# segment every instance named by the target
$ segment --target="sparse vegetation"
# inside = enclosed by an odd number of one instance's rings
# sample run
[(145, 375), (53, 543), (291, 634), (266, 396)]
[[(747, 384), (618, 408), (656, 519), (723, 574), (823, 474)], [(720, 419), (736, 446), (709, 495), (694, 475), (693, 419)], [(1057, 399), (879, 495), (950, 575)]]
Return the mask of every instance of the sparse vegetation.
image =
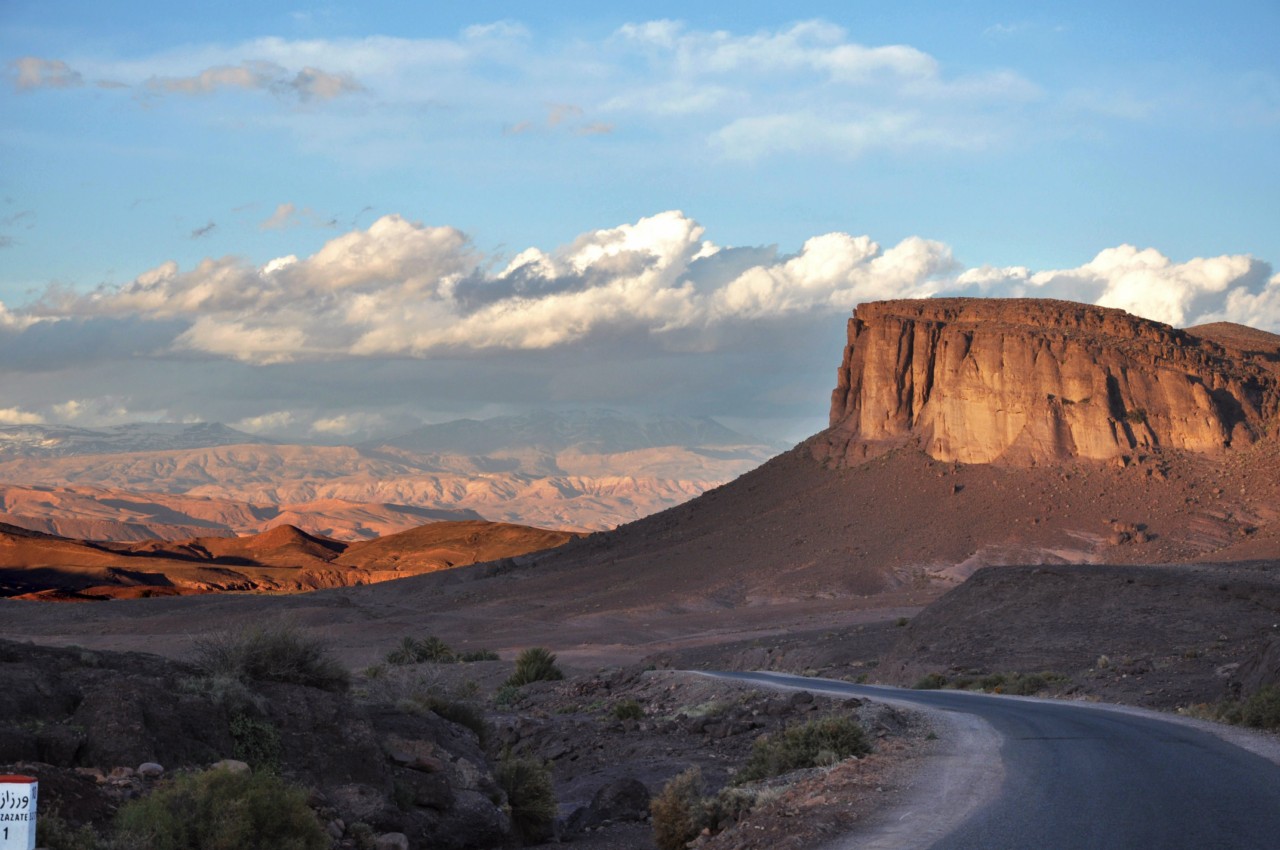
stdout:
[(513, 826), (523, 843), (529, 844), (541, 842), (551, 837), (557, 808), (550, 771), (545, 764), (535, 759), (506, 757), (498, 764), (494, 775), (499, 785), (507, 796)]
[(832, 715), (785, 728), (782, 732), (757, 738), (747, 762), (734, 779), (737, 784), (779, 775), (790, 771), (819, 766), (827, 766), (851, 757), (867, 755), (871, 750), (863, 729), (852, 716)]
[(117, 814), (117, 832), (122, 846), (162, 850), (327, 850), (330, 842), (306, 801), (306, 793), (269, 773), (239, 773), (217, 770), (184, 775), (164, 782), (150, 794), (127, 803)]
[(1280, 729), (1280, 686), (1274, 685), (1269, 685), (1262, 688), (1245, 700), (1241, 708), (1241, 724), (1251, 727), (1266, 729)]
[(497, 653), (487, 649), (482, 649), (459, 653), (441, 639), (435, 636), (420, 638), (405, 636), (396, 648), (387, 653), (385, 660), (388, 664), (403, 665), (422, 663), (446, 664), (451, 663), (468, 663), (482, 661), (499, 660)]
[(1016, 672), (1008, 673), (995, 673), (979, 676), (962, 677), (951, 680), (939, 673), (930, 673), (922, 677), (913, 685), (913, 689), (937, 689), (972, 690), (1001, 694), (1028, 696), (1038, 693), (1051, 685), (1067, 681), (1067, 677), (1061, 674), (1049, 671), (1026, 674)]
[(689, 718), (718, 718), (724, 716), (732, 707), (732, 703), (722, 699), (714, 699), (700, 704), (683, 708), (679, 713)]
[(727, 787), (710, 796), (704, 796), (704, 784), (700, 768), (693, 767), (672, 778), (651, 802), (650, 807), (655, 843), (660, 850), (681, 850), (705, 830), (715, 834), (743, 819), (759, 804), (777, 797), (781, 792), (779, 788), (763, 787)]
[(933, 672), (923, 676), (914, 683), (912, 687), (919, 690), (942, 689), (947, 683), (947, 679), (939, 673)]
[(1147, 411), (1142, 408), (1137, 408), (1126, 411), (1125, 416), (1126, 421), (1133, 424), (1146, 424), (1148, 420)]
[(703, 798), (703, 781), (701, 769), (693, 767), (674, 777), (665, 784), (661, 792), (652, 799), (650, 806), (655, 843), (660, 850), (681, 850), (702, 831), (706, 813)]
[(86, 824), (76, 827), (62, 817), (58, 811), (39, 812), (36, 829), (37, 833), (37, 846), (46, 850), (101, 850), (105, 850), (104, 842), (92, 826)]
[(614, 704), (611, 710), (613, 717), (618, 720), (639, 720), (644, 717), (644, 713), (643, 709), (637, 701), (633, 699), (627, 699)]
[(515, 670), (505, 683), (518, 687), (537, 681), (555, 681), (564, 679), (563, 673), (556, 664), (556, 656), (547, 649), (540, 647), (531, 647), (521, 652), (517, 658)]
[(397, 647), (386, 655), (385, 659), (389, 664), (404, 665), (418, 663), (455, 663), (459, 658), (444, 641), (434, 636), (418, 639), (411, 636), (404, 636)]
[(905, 627), (910, 622), (910, 618), (903, 616), (898, 618), (895, 622), (895, 627)]
[(507, 682), (502, 685), (496, 692), (494, 696), (494, 703), (497, 708), (510, 708), (516, 705), (521, 697), (517, 686)]
[(203, 636), (195, 641), (195, 661), (207, 676), (242, 681), (269, 681), (305, 685), (335, 691), (346, 691), (350, 681), (349, 673), (330, 654), (321, 640), (305, 636), (291, 623), (252, 627), (240, 632), (223, 631)]
[(497, 652), (487, 649), (481, 649), (462, 653), (458, 658), (464, 663), (468, 663), (499, 660), (499, 656)]
[(279, 732), (269, 721), (239, 713), (232, 716), (230, 722), (230, 730), (234, 745), (233, 750), (234, 757), (248, 764), (256, 770), (274, 771), (278, 769), (281, 750)]
[(1280, 730), (1280, 685), (1266, 685), (1243, 701), (1231, 699), (1221, 701), (1216, 704), (1201, 704), (1178, 710), (1183, 714), (1204, 719), (1270, 730)]

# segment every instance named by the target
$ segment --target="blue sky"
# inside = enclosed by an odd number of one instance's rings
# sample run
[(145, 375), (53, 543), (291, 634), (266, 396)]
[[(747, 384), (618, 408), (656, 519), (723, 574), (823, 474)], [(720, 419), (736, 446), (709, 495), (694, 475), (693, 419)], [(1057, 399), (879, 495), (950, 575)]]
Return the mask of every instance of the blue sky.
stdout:
[[(1049, 295), (1114, 305), (1178, 325), (1222, 317), (1280, 331), (1280, 156), (1280, 8), (1273, 3), (1030, 4), (666, 3), (270, 4), (7, 2), (0, 6), (0, 303), (0, 421), (103, 424), (131, 419), (219, 419), (277, 436), (348, 439), (444, 418), (550, 403), (717, 415), (775, 436), (799, 437), (819, 426), (848, 311), (861, 299), (939, 294)], [(493, 377), (519, 360), (520, 381)]]

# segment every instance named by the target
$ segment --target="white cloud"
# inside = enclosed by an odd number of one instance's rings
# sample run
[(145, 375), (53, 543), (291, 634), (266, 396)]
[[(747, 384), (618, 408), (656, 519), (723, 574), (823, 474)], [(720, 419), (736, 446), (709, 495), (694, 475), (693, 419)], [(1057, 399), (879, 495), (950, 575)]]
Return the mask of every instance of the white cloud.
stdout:
[(46, 420), (38, 414), (25, 411), (17, 407), (9, 407), (7, 408), (0, 408), (0, 425), (26, 425), (43, 424)]
[(8, 65), (15, 88), (20, 91), (26, 91), (43, 88), (69, 88), (83, 85), (83, 76), (73, 69), (63, 60), (25, 56), (12, 61)]
[(1228, 321), (1271, 330), (1280, 333), (1280, 274), (1271, 277), (1266, 286), (1256, 292), (1244, 287), (1237, 287), (1230, 290), (1220, 308), (1197, 317), (1196, 322)]
[(1223, 313), (1232, 297), (1236, 303), (1265, 294), (1259, 291), (1270, 271), (1267, 264), (1246, 255), (1227, 255), (1176, 263), (1153, 248), (1141, 250), (1129, 244), (1101, 251), (1092, 261), (1073, 269), (1033, 272), (1023, 267), (1003, 269), (984, 267), (967, 271), (956, 280), (960, 288), (972, 288), (983, 294), (1063, 298), (1118, 308), (1178, 327), (1200, 321), (1206, 315)]
[(384, 417), (378, 414), (358, 413), (345, 413), (317, 419), (311, 424), (310, 429), (312, 433), (333, 437), (343, 437), (383, 428), (385, 424)]
[(233, 428), (255, 434), (266, 433), (277, 433), (285, 430), (295, 422), (295, 415), (289, 411), (275, 411), (238, 420), (232, 424)]
[(614, 37), (621, 48), (637, 51), (648, 61), (649, 78), (642, 84), (615, 92), (605, 103), (605, 109), (649, 111), (659, 118), (704, 113), (707, 137), (713, 148), (731, 158), (749, 160), (788, 154), (819, 152), (843, 158), (854, 158), (872, 149), (911, 146), (950, 149), (980, 149), (1003, 137), (1007, 121), (987, 112), (987, 105), (1018, 104), (1041, 97), (1039, 87), (1006, 69), (987, 69), (964, 75), (947, 75), (938, 59), (908, 44), (866, 45), (851, 41), (845, 29), (820, 20), (802, 22), (785, 29), (742, 35), (721, 31), (693, 31), (676, 22), (663, 21), (623, 26)]
[[(592, 231), (555, 250), (525, 249), (502, 266), (474, 251), (467, 236), (455, 228), (428, 226), (391, 215), (331, 240), (309, 257), (284, 256), (256, 268), (234, 258), (207, 259), (188, 272), (168, 261), (128, 283), (79, 296), (62, 292), (9, 317), (14, 330), (35, 319), (149, 321), (156, 329), (173, 326), (167, 347), (257, 365), (356, 358), (448, 358), (488, 351), (538, 351), (620, 341), (666, 351), (707, 350), (760, 334), (784, 322), (828, 322), (867, 300), (955, 295), (1055, 297), (1116, 307), (1179, 326), (1220, 316), (1280, 330), (1280, 287), (1267, 264), (1242, 254), (1174, 261), (1157, 251), (1124, 245), (1104, 250), (1078, 268), (1052, 270), (960, 266), (946, 244), (913, 236), (886, 248), (868, 237), (833, 232), (811, 238), (792, 256), (767, 248), (724, 248), (705, 238), (704, 227), (679, 211), (669, 211), (615, 227)], [(337, 422), (315, 427), (337, 432)]]
[[(140, 411), (130, 410), (126, 399), (112, 395), (97, 397), (85, 397), (48, 405), (52, 421), (59, 423), (75, 423), (92, 427), (113, 425), (141, 421), (169, 421), (170, 418), (165, 410), (152, 410)], [(42, 422), (50, 419), (40, 418)]]
[(415, 138), (404, 126), (422, 127), (424, 108), (449, 110), (450, 122), (430, 124), (431, 137), (489, 126), (495, 136), (562, 127), (577, 136), (605, 135), (615, 127), (645, 127), (687, 148), (692, 144), (739, 159), (784, 156), (815, 150), (849, 159), (873, 149), (903, 145), (966, 149), (1013, 136), (1017, 106), (1040, 96), (1038, 86), (1011, 71), (993, 66), (956, 74), (927, 52), (908, 44), (861, 44), (840, 27), (820, 19), (752, 33), (697, 29), (678, 22), (661, 20), (628, 24), (602, 39), (545, 39), (510, 21), (469, 27), (454, 38), (414, 39), (384, 36), (297, 40), (269, 37), (228, 45), (195, 45), (126, 61), (84, 61), (86, 72), (162, 95), (206, 95), (225, 90), (268, 91), (300, 101), (332, 101), (362, 91), (375, 106), (355, 121), (346, 113), (316, 120), (309, 110), (296, 110), (286, 118), (303, 146), (368, 163), (358, 150), (384, 151), (389, 126), (402, 138)]

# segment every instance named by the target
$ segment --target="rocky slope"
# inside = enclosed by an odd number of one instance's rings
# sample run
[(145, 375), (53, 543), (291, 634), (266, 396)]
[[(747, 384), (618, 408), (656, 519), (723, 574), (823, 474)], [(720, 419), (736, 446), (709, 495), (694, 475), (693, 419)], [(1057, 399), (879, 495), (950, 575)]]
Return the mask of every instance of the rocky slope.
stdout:
[(1280, 559), (1225, 564), (1138, 566), (1030, 566), (983, 569), (911, 620), (873, 674), (875, 680), (909, 687), (928, 674), (940, 676), (952, 685), (994, 674), (1054, 672), (1056, 690), (1117, 702), (1161, 708), (1182, 707), (1253, 694), (1264, 684), (1280, 682), (1280, 667), (1265, 661), (1277, 640), (1277, 614), (1280, 610)]
[[(935, 459), (965, 463), (1049, 464), (1072, 459), (1101, 460), (1163, 448), (1215, 454), (1244, 447), (1275, 431), (1280, 410), (1280, 338), (1254, 331), (1252, 350), (1244, 350), (1221, 324), (1202, 337), (1114, 310), (1054, 300), (937, 299), (870, 303), (859, 306), (848, 325), (848, 341), (832, 400), (827, 452), (850, 462), (912, 439)], [(1210, 339), (1215, 333), (1235, 344), (1222, 345)]]
[[(420, 708), (297, 683), (228, 680), (186, 663), (172, 663), (151, 655), (64, 650), (0, 641), (0, 672), (5, 683), (0, 702), (6, 721), (0, 729), (0, 772), (34, 774), (40, 781), (40, 814), (106, 829), (117, 806), (156, 787), (158, 775), (209, 768), (271, 770), (308, 790), (308, 801), (339, 847), (372, 846), (373, 834), (393, 832), (408, 836), (415, 847), (462, 848), (509, 846), (513, 836), (508, 800), (492, 774), (491, 760), (473, 731)], [(355, 830), (340, 844), (349, 824), (374, 828), (360, 844)]]

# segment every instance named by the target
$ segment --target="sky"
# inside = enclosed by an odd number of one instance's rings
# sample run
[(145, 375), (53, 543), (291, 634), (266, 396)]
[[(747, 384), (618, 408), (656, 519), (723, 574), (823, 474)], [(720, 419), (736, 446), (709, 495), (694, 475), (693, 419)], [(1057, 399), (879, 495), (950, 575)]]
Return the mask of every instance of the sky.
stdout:
[(220, 421), (268, 437), (339, 442), (391, 435), (424, 423), (562, 407), (605, 407), (644, 414), (707, 415), (769, 439), (798, 440), (823, 427), (849, 313), (860, 301), (940, 295), (1055, 297), (1104, 304), (1179, 326), (1224, 319), (1280, 332), (1280, 6), (1275, 3), (665, 3), (171, 3), (2, 0), (0, 29), (0, 424), (64, 423), (89, 427), (136, 421)]

